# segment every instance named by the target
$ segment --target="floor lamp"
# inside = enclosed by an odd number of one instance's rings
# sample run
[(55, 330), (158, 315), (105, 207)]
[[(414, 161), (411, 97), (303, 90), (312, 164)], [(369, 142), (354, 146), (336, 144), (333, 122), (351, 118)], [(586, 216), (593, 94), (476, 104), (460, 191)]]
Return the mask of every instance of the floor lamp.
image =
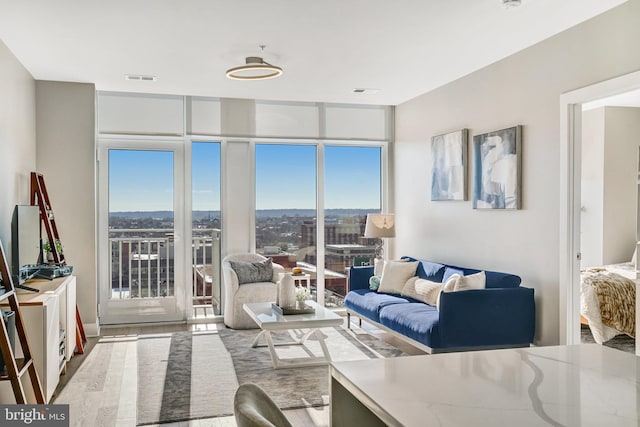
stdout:
[(376, 261), (383, 259), (383, 246), (382, 239), (395, 237), (395, 223), (394, 214), (382, 214), (368, 214), (367, 216), (364, 237), (369, 238), (375, 238), (380, 240), (376, 244), (375, 255)]

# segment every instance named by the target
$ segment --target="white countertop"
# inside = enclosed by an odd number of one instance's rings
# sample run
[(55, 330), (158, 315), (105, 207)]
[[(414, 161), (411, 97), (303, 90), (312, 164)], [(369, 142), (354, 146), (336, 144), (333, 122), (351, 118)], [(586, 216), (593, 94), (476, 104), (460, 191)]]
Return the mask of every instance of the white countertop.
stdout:
[(640, 400), (638, 381), (640, 369), (639, 358), (632, 354), (594, 344), (583, 345), (539, 347), (441, 354), (350, 362), (332, 362), (332, 375), (357, 398), (391, 425), (414, 426), (538, 426), (542, 425), (563, 426), (639, 426)]

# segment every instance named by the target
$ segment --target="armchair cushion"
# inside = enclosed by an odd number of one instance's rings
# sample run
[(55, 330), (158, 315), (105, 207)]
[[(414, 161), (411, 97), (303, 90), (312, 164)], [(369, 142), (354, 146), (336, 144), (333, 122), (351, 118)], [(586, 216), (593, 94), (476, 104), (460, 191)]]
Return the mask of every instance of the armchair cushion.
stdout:
[(228, 261), (231, 267), (235, 272), (238, 278), (238, 284), (242, 285), (247, 283), (268, 282), (272, 280), (273, 276), (273, 267), (271, 258), (268, 258), (262, 261), (252, 262), (234, 261), (230, 260)]
[(379, 321), (379, 313), (382, 308), (388, 305), (395, 304), (403, 304), (409, 302), (409, 299), (394, 295), (376, 292), (368, 289), (358, 289), (348, 293), (345, 299), (345, 305), (348, 309), (352, 309), (375, 321)]

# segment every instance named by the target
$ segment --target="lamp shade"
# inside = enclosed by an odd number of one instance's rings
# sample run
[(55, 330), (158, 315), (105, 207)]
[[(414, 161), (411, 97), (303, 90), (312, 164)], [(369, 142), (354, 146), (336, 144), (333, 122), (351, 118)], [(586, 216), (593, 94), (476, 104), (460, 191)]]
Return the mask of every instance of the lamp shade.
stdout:
[(365, 228), (364, 237), (373, 238), (384, 238), (395, 237), (395, 223), (394, 214), (368, 214)]

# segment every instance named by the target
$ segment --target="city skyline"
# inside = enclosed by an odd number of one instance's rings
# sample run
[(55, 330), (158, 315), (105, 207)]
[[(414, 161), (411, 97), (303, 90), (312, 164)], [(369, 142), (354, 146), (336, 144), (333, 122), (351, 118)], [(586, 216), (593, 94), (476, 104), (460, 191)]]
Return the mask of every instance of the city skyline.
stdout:
[[(133, 150), (111, 149), (109, 153), (109, 212), (148, 212), (173, 210), (173, 198), (174, 156), (172, 151), (150, 150)], [(256, 210), (283, 209), (316, 209), (316, 145), (256, 144)], [(381, 205), (381, 147), (325, 146), (325, 208), (330, 209), (379, 209)], [(192, 147), (192, 206), (195, 211), (220, 211), (220, 165), (221, 159), (220, 144), (215, 142), (193, 142)]]

